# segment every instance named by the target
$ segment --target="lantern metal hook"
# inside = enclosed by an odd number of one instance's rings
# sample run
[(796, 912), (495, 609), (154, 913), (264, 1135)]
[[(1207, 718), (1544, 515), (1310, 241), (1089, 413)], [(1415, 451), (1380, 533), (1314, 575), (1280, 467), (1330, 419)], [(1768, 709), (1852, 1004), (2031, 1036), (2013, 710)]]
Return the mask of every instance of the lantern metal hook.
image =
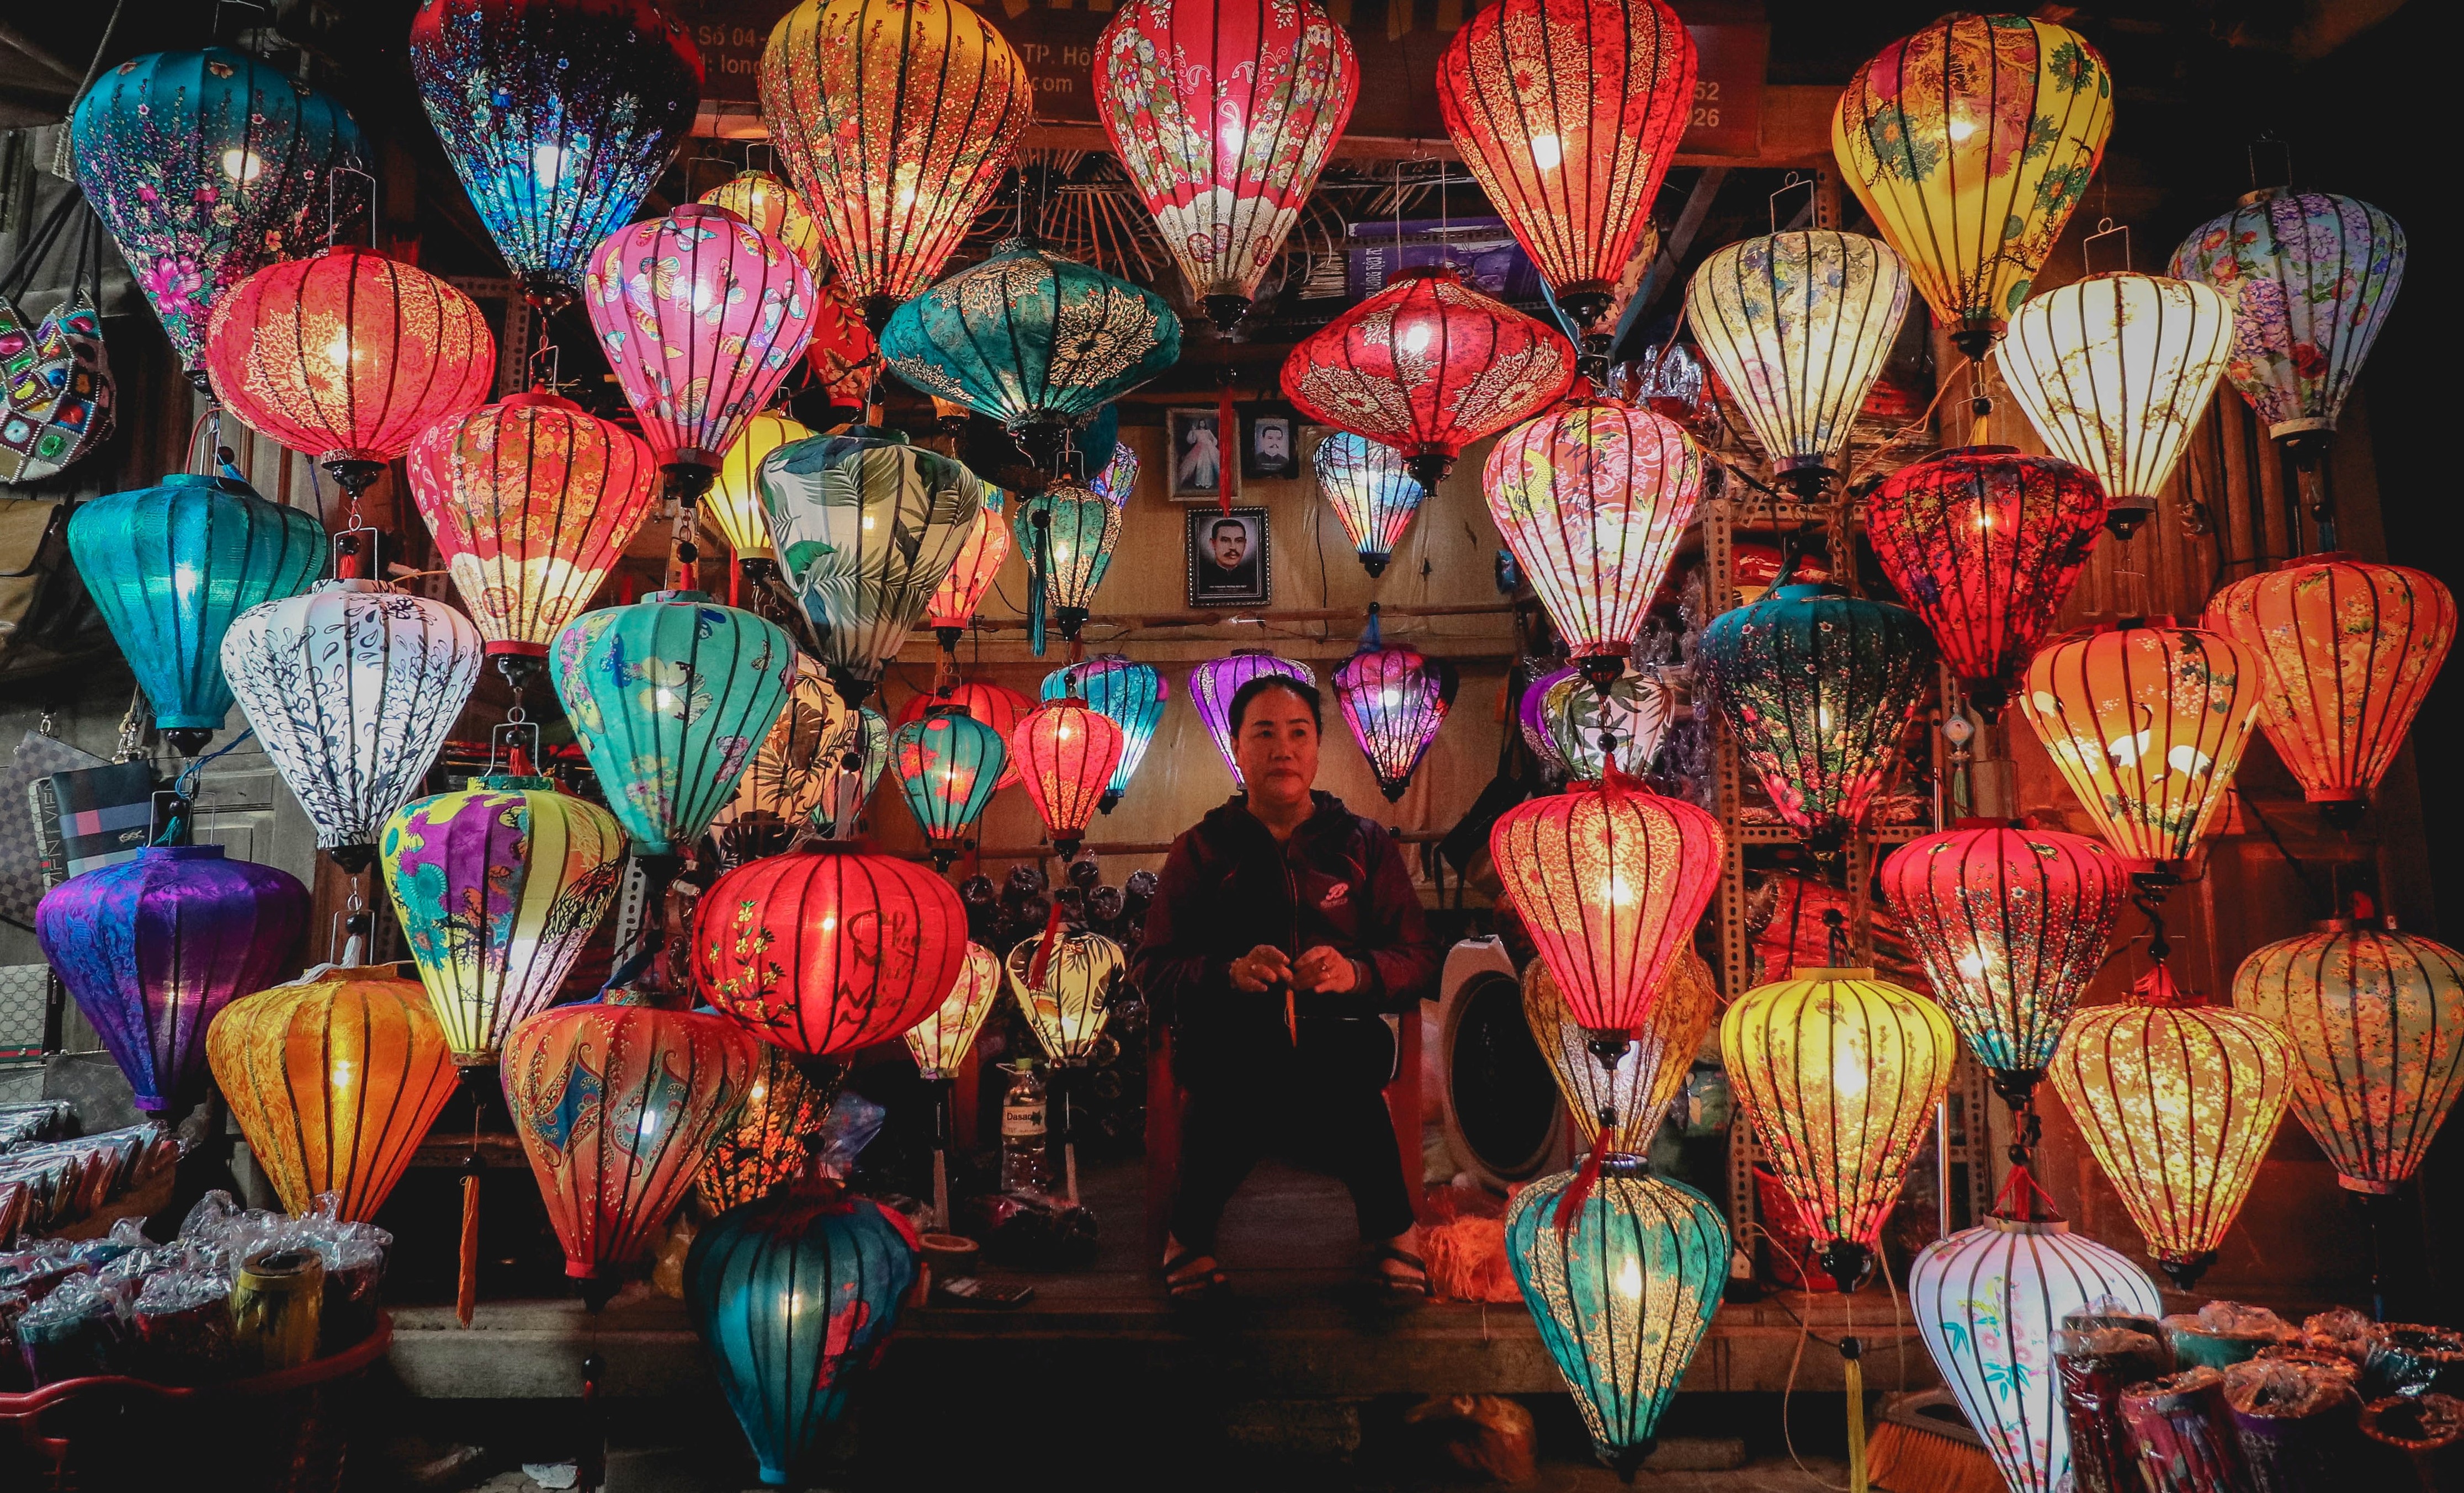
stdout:
[(1769, 212), (1771, 233), (1775, 235), (1781, 231), (1778, 209), (1779, 198), (1802, 187), (1808, 192), (1807, 216), (1811, 216), (1818, 195), (1818, 182), (1816, 177), (1791, 171), (1778, 188), (1769, 195)]
[(2120, 272), (2126, 273), (2131, 269), (2130, 229), (2127, 224), (2117, 225), (2109, 216), (2101, 219), (2096, 231), (2082, 238), (2080, 249), (2083, 276), (2096, 274), (2093, 264), (2093, 247), (2099, 240), (2119, 234), (2123, 240), (2123, 256)]

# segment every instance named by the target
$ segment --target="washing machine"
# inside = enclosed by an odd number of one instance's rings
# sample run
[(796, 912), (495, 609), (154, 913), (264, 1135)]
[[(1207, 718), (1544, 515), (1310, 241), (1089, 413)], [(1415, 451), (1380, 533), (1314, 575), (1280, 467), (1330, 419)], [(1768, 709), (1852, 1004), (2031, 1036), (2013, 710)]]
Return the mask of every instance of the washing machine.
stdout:
[(1555, 1080), (1524, 1018), (1519, 974), (1500, 939), (1492, 936), (1461, 941), (1449, 953), (1442, 967), (1440, 999), (1423, 1013), (1424, 1174), (1432, 1184), (1476, 1185), (1497, 1194), (1567, 1166), (1568, 1122)]

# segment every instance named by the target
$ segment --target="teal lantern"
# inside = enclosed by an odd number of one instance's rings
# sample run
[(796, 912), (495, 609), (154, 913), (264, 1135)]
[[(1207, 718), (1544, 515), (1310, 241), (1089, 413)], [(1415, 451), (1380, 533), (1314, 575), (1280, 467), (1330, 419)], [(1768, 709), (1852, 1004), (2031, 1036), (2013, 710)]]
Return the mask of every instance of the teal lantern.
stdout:
[(929, 707), (921, 717), (898, 727), (891, 738), (901, 792), (927, 839), (935, 868), (945, 870), (965, 846), (963, 837), (987, 806), (1010, 757), (1008, 748), (996, 727), (974, 718), (963, 706)]
[(1169, 686), (1155, 670), (1116, 653), (1105, 653), (1047, 674), (1041, 687), (1041, 699), (1051, 700), (1076, 693), (1093, 711), (1112, 720), (1122, 731), (1123, 746), (1119, 760), (1098, 805), (1106, 815), (1120, 801), (1153, 740), (1163, 713)]
[(326, 533), (312, 514), (265, 500), (238, 479), (184, 472), (168, 474), (156, 486), (104, 496), (77, 507), (67, 526), (67, 544), (76, 566), (155, 712), (155, 725), (183, 756), (193, 756), (222, 725), (234, 700), (219, 660), (223, 639), (237, 615), (261, 604), (302, 594), (322, 572)]
[(1152, 292), (1037, 247), (1028, 237), (1004, 240), (989, 258), (935, 285), (894, 310), (880, 339), (885, 361), (901, 378), (924, 393), (959, 403), (1001, 424), (1041, 470), (1058, 473), (1063, 454), (1099, 406), (1157, 376), (1179, 357), (1180, 323), (1166, 301)]
[(551, 648), (552, 683), (611, 808), (641, 856), (666, 858), (679, 855), (698, 839), (723, 805), (787, 701), (798, 665), (794, 643), (784, 630), (753, 613), (727, 606), (697, 591), (663, 591), (649, 594), (636, 604), (586, 612), (558, 632)]
[(1075, 640), (1090, 612), (1092, 597), (1104, 579), (1124, 526), (1124, 512), (1085, 485), (1068, 481), (1019, 501), (1013, 522), (1016, 540), (1029, 569), (1028, 609), (1032, 648), (1039, 657), (1045, 652), (1046, 613), (1058, 624), (1065, 639)]

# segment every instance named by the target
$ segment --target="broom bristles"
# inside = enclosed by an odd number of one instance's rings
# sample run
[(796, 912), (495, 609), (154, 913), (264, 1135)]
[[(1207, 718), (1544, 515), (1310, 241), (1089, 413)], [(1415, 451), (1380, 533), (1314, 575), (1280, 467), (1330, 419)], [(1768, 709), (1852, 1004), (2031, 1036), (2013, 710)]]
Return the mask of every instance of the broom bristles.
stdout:
[(1946, 1437), (1894, 1420), (1885, 1420), (1874, 1427), (1866, 1449), (1870, 1482), (1875, 1488), (1892, 1493), (2003, 1493), (2004, 1483), (1998, 1469), (1987, 1453)]

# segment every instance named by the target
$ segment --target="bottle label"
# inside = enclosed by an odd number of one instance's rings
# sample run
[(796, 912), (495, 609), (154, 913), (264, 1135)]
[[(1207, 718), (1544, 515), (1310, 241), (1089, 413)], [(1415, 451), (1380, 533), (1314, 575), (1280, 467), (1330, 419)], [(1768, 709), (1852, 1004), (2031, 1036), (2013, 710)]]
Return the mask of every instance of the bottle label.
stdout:
[(1045, 1110), (1043, 1105), (1027, 1106), (1010, 1105), (1004, 1107), (1002, 1122), (1002, 1135), (1007, 1136), (1044, 1135), (1046, 1131)]

